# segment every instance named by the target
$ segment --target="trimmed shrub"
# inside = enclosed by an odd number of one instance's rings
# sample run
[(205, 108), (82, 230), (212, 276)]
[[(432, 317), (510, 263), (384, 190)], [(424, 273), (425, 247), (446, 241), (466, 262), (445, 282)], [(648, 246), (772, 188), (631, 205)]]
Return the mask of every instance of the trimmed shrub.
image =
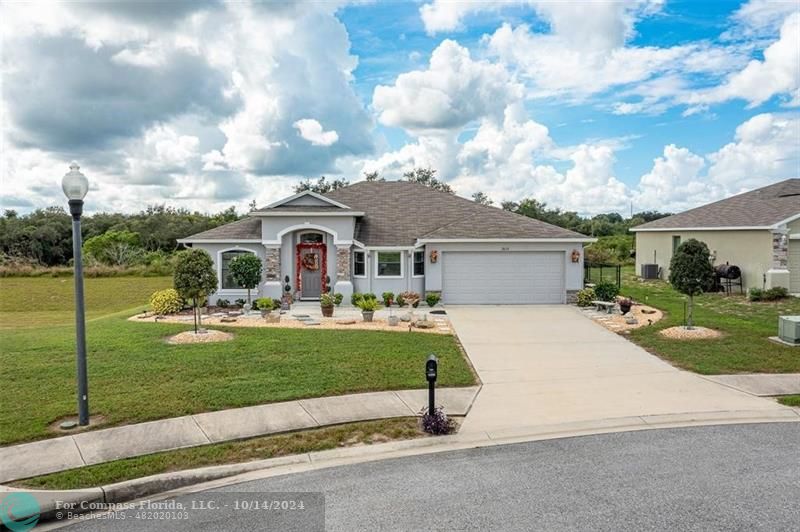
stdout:
[(221, 298), (217, 300), (216, 305), (217, 307), (222, 308), (226, 308), (230, 306), (230, 301), (227, 299), (221, 299)]
[(364, 296), (363, 294), (354, 292), (351, 296), (351, 304), (354, 306), (358, 306), (359, 302), (364, 300)]
[(391, 306), (392, 303), (394, 299), (395, 294), (392, 291), (382, 292), (382, 297), (384, 305), (387, 307)]
[(367, 293), (362, 295), (365, 300), (367, 299), (375, 301), (377, 301), (377, 296), (373, 293)]
[(597, 300), (597, 297), (594, 288), (584, 288), (577, 293), (576, 304), (580, 307), (587, 307), (592, 305), (592, 301)]
[(748, 297), (749, 301), (753, 302), (762, 301), (764, 296), (764, 292), (761, 288), (750, 288), (748, 293)]
[(336, 307), (340, 306), (343, 300), (343, 294), (339, 293), (335, 293), (333, 297), (334, 297), (334, 303)]
[(149, 300), (151, 311), (159, 315), (172, 314), (181, 310), (183, 306), (183, 300), (175, 289), (165, 289), (154, 292), (151, 296)]
[(614, 301), (614, 300), (619, 293), (619, 289), (615, 283), (607, 282), (599, 282), (594, 288), (594, 292), (598, 300), (610, 302)]
[(425, 296), (426, 301), (429, 306), (429, 307), (433, 307), (439, 302), (441, 298), (440, 294), (439, 294), (435, 292), (430, 292)]

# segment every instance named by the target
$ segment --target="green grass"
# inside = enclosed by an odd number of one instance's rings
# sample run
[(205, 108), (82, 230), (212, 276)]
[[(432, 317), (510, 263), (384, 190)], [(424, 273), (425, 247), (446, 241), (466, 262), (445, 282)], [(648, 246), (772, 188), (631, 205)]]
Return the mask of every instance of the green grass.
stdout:
[(778, 397), (778, 402), (787, 406), (800, 407), (800, 395), (790, 395), (786, 396)]
[(800, 372), (800, 357), (792, 348), (772, 343), (767, 337), (777, 335), (778, 315), (794, 314), (800, 314), (800, 298), (789, 298), (775, 302), (749, 303), (743, 295), (704, 294), (695, 298), (694, 324), (723, 332), (722, 338), (703, 340), (676, 340), (663, 337), (657, 332), (668, 327), (683, 325), (685, 297), (663, 281), (644, 281), (637, 279), (631, 267), (623, 269), (623, 294), (655, 307), (665, 312), (665, 318), (652, 326), (640, 328), (631, 332), (630, 336), (632, 340), (650, 351), (680, 367), (703, 374), (723, 374), (755, 372), (774, 373)]
[(93, 487), (156, 474), (214, 465), (236, 463), (331, 449), (342, 447), (421, 437), (425, 435), (418, 427), (418, 420), (414, 418), (393, 419), (342, 425), (298, 432), (177, 450), (110, 462), (32, 478), (16, 482), (14, 486), (35, 489), (61, 490)]
[[(103, 427), (272, 402), (369, 391), (426, 387), (423, 370), (427, 354), (434, 351), (440, 358), (439, 383), (443, 386), (473, 385), (475, 379), (453, 336), (421, 333), (340, 330), (229, 328), (236, 339), (221, 343), (185, 345), (167, 345), (165, 337), (191, 328), (190, 324), (153, 324), (127, 321), (132, 310), (118, 311), (144, 301), (153, 289), (165, 287), (166, 279), (141, 278), (132, 286), (129, 278), (87, 279), (87, 303), (91, 319), (87, 324), (90, 412), (104, 417)], [(56, 436), (48, 427), (56, 420), (76, 414), (74, 330), (69, 313), (71, 286), (51, 284), (52, 294), (40, 292), (44, 286), (38, 282), (57, 282), (61, 279), (3, 279), (4, 303), (12, 311), (0, 314), (9, 326), (0, 330), (0, 371), (4, 400), (0, 409), (0, 445)], [(25, 312), (33, 299), (52, 298), (46, 307), (58, 317), (40, 316), (41, 303), (34, 312)], [(8, 305), (8, 300), (18, 301), (22, 307)]]

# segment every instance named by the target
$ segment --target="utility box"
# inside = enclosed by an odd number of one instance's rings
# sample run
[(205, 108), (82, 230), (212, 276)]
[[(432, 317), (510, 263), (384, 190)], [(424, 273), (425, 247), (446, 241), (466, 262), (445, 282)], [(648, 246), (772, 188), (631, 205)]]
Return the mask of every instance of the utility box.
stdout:
[(800, 345), (800, 316), (779, 316), (779, 338), (785, 342), (796, 345)]
[(641, 278), (649, 280), (658, 278), (659, 268), (658, 264), (641, 264)]

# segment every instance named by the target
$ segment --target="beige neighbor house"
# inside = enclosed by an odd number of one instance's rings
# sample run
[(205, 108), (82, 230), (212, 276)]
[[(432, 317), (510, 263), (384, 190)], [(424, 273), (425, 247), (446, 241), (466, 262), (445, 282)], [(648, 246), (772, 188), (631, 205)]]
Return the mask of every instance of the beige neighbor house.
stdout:
[(715, 265), (729, 264), (738, 266), (742, 270), (743, 289), (783, 287), (796, 294), (800, 293), (800, 179), (790, 179), (635, 227), (630, 230), (636, 233), (636, 272), (643, 276), (643, 265), (658, 264), (660, 278), (668, 279), (670, 260), (675, 250), (682, 241), (692, 238), (705, 242), (711, 251)]
[(583, 286), (583, 247), (594, 240), (581, 234), (414, 183), (401, 181), (363, 181), (322, 195), (305, 191), (251, 212), (246, 218), (179, 240), (183, 245), (205, 249), (214, 260), (220, 287), (210, 300), (244, 298), (247, 292), (230, 276), (229, 261), (246, 252), (261, 258), (265, 272), (255, 294), (279, 299), (285, 291), (302, 300), (314, 300), (330, 289), (343, 295), (347, 303), (352, 292), (373, 293), (412, 291), (422, 294), (438, 292), (447, 304), (554, 304), (570, 302)]

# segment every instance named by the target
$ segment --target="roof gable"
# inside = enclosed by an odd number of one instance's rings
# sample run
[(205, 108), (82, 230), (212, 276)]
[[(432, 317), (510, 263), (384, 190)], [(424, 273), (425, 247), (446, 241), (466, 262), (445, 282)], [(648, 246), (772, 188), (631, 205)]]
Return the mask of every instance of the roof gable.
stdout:
[(325, 207), (336, 209), (350, 209), (344, 204), (310, 190), (306, 190), (277, 201), (263, 208), (252, 211), (254, 213), (258, 213), (265, 212), (283, 207), (285, 208), (290, 207), (295, 210), (301, 210), (306, 207), (311, 207), (316, 208), (321, 207)]
[(800, 216), (800, 179), (794, 178), (754, 190), (634, 227), (632, 231), (650, 231), (684, 229), (766, 229), (785, 223), (795, 217)]

